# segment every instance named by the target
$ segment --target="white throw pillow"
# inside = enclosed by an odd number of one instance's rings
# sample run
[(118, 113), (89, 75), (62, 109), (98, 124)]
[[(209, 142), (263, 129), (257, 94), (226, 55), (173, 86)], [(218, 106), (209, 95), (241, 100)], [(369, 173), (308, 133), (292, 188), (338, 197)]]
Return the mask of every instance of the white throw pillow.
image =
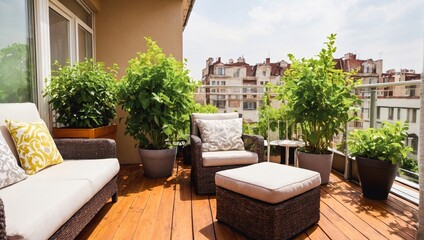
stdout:
[(236, 118), (238, 119), (216, 120), (211, 120), (197, 119), (196, 123), (199, 129), (201, 138), (203, 143), (202, 146), (202, 151), (217, 151), (240, 150), (244, 150), (244, 144), (242, 140), (242, 118)]
[(17, 161), (14, 156), (2, 134), (0, 134), (0, 189), (10, 185), (23, 180), (29, 176), (25, 174), (23, 169), (18, 166)]

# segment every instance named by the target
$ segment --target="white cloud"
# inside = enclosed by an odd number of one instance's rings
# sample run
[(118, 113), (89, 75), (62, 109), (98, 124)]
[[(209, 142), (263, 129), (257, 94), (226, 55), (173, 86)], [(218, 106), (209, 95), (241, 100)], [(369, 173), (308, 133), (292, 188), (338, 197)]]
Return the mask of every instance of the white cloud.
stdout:
[[(237, 7), (237, 11), (229, 9), (221, 12), (219, 7), (211, 10), (209, 1), (197, 1), (184, 34), (184, 55), (188, 60), (191, 75), (199, 79), (207, 58), (220, 56), (224, 61), (244, 55), (248, 63), (253, 64), (264, 61), (265, 57), (271, 57), (271, 61), (287, 60), (287, 53), (293, 53), (297, 57), (313, 57), (319, 52), (330, 33), (337, 33), (338, 37), (336, 43), (338, 50), (335, 57), (340, 57), (349, 52), (354, 52), (364, 59), (372, 58), (377, 59), (381, 56), (384, 60), (384, 69), (405, 67), (421, 71), (423, 58), (424, 10), (424, 0), (410, 0), (406, 1), (398, 0), (349, 0), (345, 1), (333, 0), (300, 0), (296, 1), (280, 0), (263, 0), (255, 1), (231, 0), (231, 8)], [(226, 7), (226, 1), (216, 0), (212, 4), (222, 7)], [(208, 8), (204, 8), (203, 4), (209, 4)]]

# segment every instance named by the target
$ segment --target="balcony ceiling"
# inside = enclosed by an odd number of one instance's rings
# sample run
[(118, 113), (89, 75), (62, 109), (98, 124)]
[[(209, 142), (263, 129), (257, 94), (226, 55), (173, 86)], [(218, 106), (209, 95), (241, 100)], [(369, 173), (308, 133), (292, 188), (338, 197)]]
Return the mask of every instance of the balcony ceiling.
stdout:
[(183, 0), (183, 29), (187, 25), (189, 18), (195, 2), (195, 0)]

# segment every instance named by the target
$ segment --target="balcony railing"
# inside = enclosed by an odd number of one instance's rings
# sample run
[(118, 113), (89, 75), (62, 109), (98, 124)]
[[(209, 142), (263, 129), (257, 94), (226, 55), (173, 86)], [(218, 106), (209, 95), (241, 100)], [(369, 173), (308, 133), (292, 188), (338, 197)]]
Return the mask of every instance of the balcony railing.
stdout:
[[(362, 100), (361, 110), (358, 114), (361, 118), (360, 120), (349, 124), (347, 128), (348, 132), (356, 128), (380, 127), (383, 121), (395, 121), (400, 120), (409, 122), (409, 132), (408, 144), (414, 149), (414, 153), (408, 157), (417, 160), (420, 116), (421, 107), (419, 95), (422, 80), (408, 80), (410, 81), (365, 84), (357, 86), (356, 90), (358, 95)], [(247, 108), (245, 102), (256, 102), (257, 110), (262, 104), (262, 97), (266, 88), (262, 85), (229, 85), (218, 87), (224, 91), (212, 93), (205, 90), (209, 88), (217, 88), (217, 86), (203, 86), (199, 88), (197, 96), (203, 95), (203, 104), (208, 99), (219, 99), (219, 105), (220, 111), (232, 111), (237, 110), (242, 113), (244, 117), (252, 116), (252, 110), (244, 112)], [(410, 169), (400, 169), (400, 177), (413, 182), (418, 182), (418, 174)], [(233, 107), (229, 107), (229, 101), (233, 101), (232, 106), (234, 106), (234, 101), (241, 101), (237, 109)], [(346, 156), (346, 169), (351, 169), (351, 161)], [(350, 170), (345, 172), (345, 177), (350, 178)], [(256, 123), (260, 119), (248, 119)], [(284, 132), (279, 136), (285, 136)], [(274, 107), (278, 107), (277, 103)], [(414, 186), (414, 184), (409, 185)]]

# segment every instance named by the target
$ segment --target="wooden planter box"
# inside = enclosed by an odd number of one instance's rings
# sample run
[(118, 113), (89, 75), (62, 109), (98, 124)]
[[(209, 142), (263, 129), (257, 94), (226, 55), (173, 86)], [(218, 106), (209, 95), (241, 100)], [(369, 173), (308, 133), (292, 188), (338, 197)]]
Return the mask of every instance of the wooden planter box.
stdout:
[(53, 136), (56, 138), (108, 138), (116, 140), (115, 139), (116, 137), (117, 125), (115, 124), (112, 125), (95, 128), (53, 128)]

